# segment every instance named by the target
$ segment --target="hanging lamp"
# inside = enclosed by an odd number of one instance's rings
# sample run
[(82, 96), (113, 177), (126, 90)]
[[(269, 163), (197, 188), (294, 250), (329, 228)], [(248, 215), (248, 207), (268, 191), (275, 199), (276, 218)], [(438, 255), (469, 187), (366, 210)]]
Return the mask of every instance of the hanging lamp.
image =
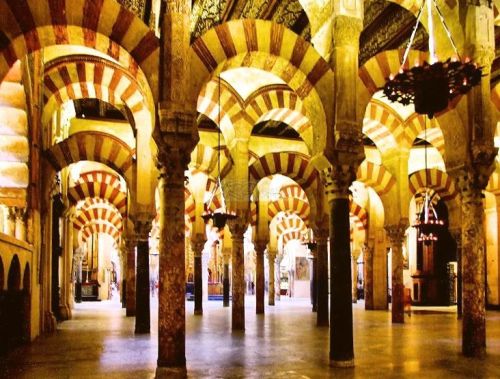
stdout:
[[(237, 217), (235, 211), (231, 212), (227, 211), (223, 189), (221, 183), (220, 155), (221, 153), (221, 130), (220, 132), (221, 124), (221, 77), (219, 73), (217, 77), (218, 81), (218, 127), (217, 172), (217, 177), (215, 186), (205, 207), (205, 212), (201, 215), (207, 224), (209, 220), (212, 220), (214, 228), (215, 226), (219, 230), (223, 230), (228, 220), (234, 219)], [(210, 206), (213, 202), (214, 198), (220, 189), (221, 206), (214, 211), (210, 211)], [(218, 8), (219, 24), (221, 24), (221, 5), (219, 1)]]
[[(416, 23), (405, 51), (402, 63), (398, 74), (394, 76), (391, 74), (383, 88), (384, 95), (392, 102), (398, 102), (404, 105), (414, 104), (416, 113), (427, 115), (429, 118), (433, 118), (434, 114), (447, 108), (449, 101), (459, 95), (465, 94), (474, 86), (479, 84), (482, 74), (480, 68), (468, 58), (462, 60), (442, 14), (435, 0), (424, 0), (418, 13)], [(404, 69), (417, 29), (425, 5), (427, 9), (429, 38), (429, 62), (424, 61), (423, 65), (417, 64), (409, 69)], [(435, 49), (433, 16), (433, 8), (435, 9), (446, 32), (448, 38), (456, 54), (456, 58), (450, 58), (443, 62), (438, 60)]]
[(438, 240), (438, 232), (444, 225), (444, 221), (439, 218), (433, 204), (433, 199), (436, 193), (431, 194), (428, 189), (427, 144), (427, 121), (424, 124), (424, 141), (426, 142), (424, 146), (425, 183), (425, 192), (423, 196), (423, 200), (420, 204), (420, 206), (417, 211), (416, 220), (412, 226), (417, 229), (417, 241), (422, 242), (427, 246)]

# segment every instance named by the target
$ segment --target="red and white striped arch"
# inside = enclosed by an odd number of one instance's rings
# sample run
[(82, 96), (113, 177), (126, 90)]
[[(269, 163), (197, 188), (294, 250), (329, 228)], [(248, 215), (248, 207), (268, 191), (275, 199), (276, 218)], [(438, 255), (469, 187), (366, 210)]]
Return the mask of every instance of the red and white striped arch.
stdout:
[(80, 132), (75, 134), (45, 150), (43, 154), (56, 171), (60, 171), (61, 169), (79, 161), (96, 161), (107, 165), (123, 176), (128, 183), (131, 183), (134, 151), (121, 140), (109, 134), (95, 131), (93, 132)]
[[(203, 172), (211, 178), (216, 178), (218, 174), (218, 157), (219, 153), (217, 149), (199, 143), (195, 148), (191, 154), (191, 160), (189, 167), (192, 173)], [(230, 170), (232, 166), (232, 162), (229, 151), (225, 146), (222, 146), (220, 152), (220, 172), (221, 178), (224, 178)]]
[(350, 215), (354, 217), (359, 221), (357, 224), (358, 229), (366, 230), (368, 227), (368, 214), (365, 209), (358, 204), (351, 198), (350, 201)]
[(198, 96), (197, 105), (197, 111), (212, 120), (216, 125), (220, 125), (220, 120), (226, 117), (231, 118), (238, 113), (244, 108), (244, 102), (235, 89), (226, 81), (222, 78), (217, 77), (206, 83), (203, 87)]
[(120, 180), (117, 176), (103, 171), (94, 171), (82, 174), (74, 186), (70, 187), (67, 194), (70, 204), (74, 205), (79, 201), (91, 198), (99, 198), (104, 199), (115, 206), (122, 215), (125, 216), (127, 209), (127, 194), (121, 185)]
[(302, 154), (294, 152), (283, 152), (279, 153), (270, 153), (261, 157), (249, 167), (249, 177), (254, 180), (253, 187), (249, 189), (252, 194), (256, 184), (263, 178), (276, 174), (281, 174), (289, 177), (297, 182), (307, 193), (307, 189), (317, 185), (318, 173), (314, 167), (310, 162), (308, 157)]
[(252, 94), (245, 102), (245, 111), (256, 124), (265, 121), (273, 120), (285, 123), (297, 132), (308, 146), (312, 146), (312, 126), (306, 115), (307, 111), (304, 104), (298, 95), (294, 92), (287, 85), (280, 84), (262, 87)]
[(281, 187), (279, 196), (283, 198), (296, 198), (308, 202), (308, 200), (307, 196), (305, 192), (299, 185), (294, 184), (290, 184)]
[(453, 180), (446, 172), (433, 168), (432, 169), (422, 170), (412, 173), (409, 177), (409, 188), (411, 195), (415, 195), (416, 193), (421, 192), (426, 188), (432, 189), (438, 193), (443, 200), (450, 200), (455, 198), (458, 192), (457, 191)]
[(399, 115), (391, 108), (382, 102), (375, 99), (372, 99), (368, 105), (365, 113), (362, 132), (370, 138), (381, 152), (384, 152), (396, 148), (397, 148), (399, 139), (404, 135), (404, 130), (403, 121)]
[(151, 130), (155, 118), (150, 111), (154, 106), (153, 100), (147, 96), (147, 92), (142, 89), (136, 79), (121, 66), (102, 58), (86, 55), (76, 55), (72, 56), (62, 57), (48, 63), (45, 68), (44, 79), (44, 107), (42, 121), (44, 125), (49, 123), (54, 112), (68, 101), (84, 98), (94, 98), (118, 107), (124, 104), (130, 111), (133, 118), (130, 122), (137, 128), (148, 126)]
[(314, 132), (320, 139), (326, 137), (326, 121), (332, 113), (331, 105), (328, 103), (333, 85), (333, 73), (329, 65), (316, 51), (310, 44), (282, 25), (269, 21), (249, 19), (239, 19), (222, 24), (209, 30), (192, 44), (191, 64), (193, 75), (193, 101), (195, 101), (203, 86), (207, 82), (220, 71), (241, 67), (251, 67), (272, 73), (281, 78), (302, 100), (308, 112), (306, 116), (314, 127)]
[(151, 29), (131, 12), (114, 0), (20, 0), (16, 1), (0, 0), (0, 81), (4, 78), (9, 68), (19, 59), (42, 48), (54, 45), (81, 45), (98, 50), (110, 56), (135, 75), (142, 69), (152, 89), (156, 91), (157, 84), (156, 79), (159, 60), (159, 40)]
[(383, 195), (389, 192), (395, 184), (396, 180), (387, 170), (384, 166), (365, 160), (364, 160), (359, 167), (357, 172), (357, 176), (356, 180), (363, 182), (367, 186), (371, 187), (377, 192), (379, 196)]
[(309, 203), (300, 199), (299, 198), (288, 198), (282, 198), (268, 203), (268, 216), (271, 221), (278, 213), (283, 212), (287, 214), (294, 214), (301, 218), (306, 225), (310, 224), (309, 223), (310, 209)]
[(119, 231), (123, 230), (122, 218), (120, 214), (116, 209), (117, 208), (112, 207), (107, 204), (98, 202), (93, 204), (89, 203), (87, 207), (82, 209), (77, 213), (73, 223), (75, 229), (79, 230), (83, 228), (88, 224), (97, 222), (110, 223)]
[(276, 224), (276, 229), (278, 236), (282, 235), (286, 232), (296, 230), (302, 233), (306, 233), (308, 229), (304, 221), (299, 217), (295, 215), (290, 215), (285, 217), (280, 221)]
[(106, 234), (112, 237), (118, 245), (121, 234), (121, 231), (117, 229), (114, 225), (105, 221), (99, 220), (87, 224), (82, 228), (78, 232), (78, 241), (80, 245), (84, 244), (90, 236), (96, 233), (99, 234)]
[[(370, 99), (379, 89), (383, 88), (387, 80), (391, 74), (396, 75), (399, 71), (404, 53), (404, 50), (386, 50), (369, 59), (358, 71), (358, 75), (363, 85), (364, 90), (368, 92)], [(428, 53), (416, 50), (410, 50), (406, 64), (408, 68), (421, 63), (428, 59)]]
[(283, 246), (286, 246), (287, 243), (293, 240), (295, 240), (302, 241), (304, 237), (305, 233), (298, 230), (289, 230), (281, 235), (282, 240), (283, 242)]

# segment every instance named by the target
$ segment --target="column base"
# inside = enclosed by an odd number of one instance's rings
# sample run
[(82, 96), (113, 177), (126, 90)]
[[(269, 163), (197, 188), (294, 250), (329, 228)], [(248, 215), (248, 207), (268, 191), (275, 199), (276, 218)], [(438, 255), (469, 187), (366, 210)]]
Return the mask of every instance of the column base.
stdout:
[(199, 310), (195, 309), (194, 312), (195, 315), (203, 315), (203, 310)]
[(51, 333), (55, 331), (57, 323), (56, 319), (52, 311), (46, 311), (44, 317), (44, 330), (42, 330), (46, 333)]
[(340, 361), (334, 360), (330, 360), (330, 367), (341, 368), (352, 368), (355, 366), (354, 363), (354, 359), (350, 359), (352, 360), (344, 360)]
[(60, 317), (62, 321), (71, 319), (71, 311), (68, 305), (60, 305), (59, 310)]
[(126, 317), (135, 317), (136, 313), (135, 314), (135, 310), (126, 309)]
[(479, 348), (468, 348), (462, 347), (462, 353), (465, 357), (472, 358), (478, 358), (480, 359), (485, 358), (486, 354), (486, 348), (483, 347)]
[(329, 327), (329, 321), (327, 320), (325, 321), (317, 321), (317, 327)]
[(142, 327), (138, 327), (138, 329), (136, 326), (135, 333), (136, 334), (150, 334), (150, 332), (149, 328)]
[(155, 378), (161, 379), (165, 378), (166, 379), (171, 379), (169, 378), (175, 379), (179, 378), (179, 379), (188, 377), (187, 376), (187, 372), (186, 367), (157, 367), (156, 369)]

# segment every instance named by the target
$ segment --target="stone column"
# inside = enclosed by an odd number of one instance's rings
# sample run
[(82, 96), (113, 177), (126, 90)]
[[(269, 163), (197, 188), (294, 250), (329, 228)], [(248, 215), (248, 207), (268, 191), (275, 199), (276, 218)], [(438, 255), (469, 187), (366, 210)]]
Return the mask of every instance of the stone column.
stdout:
[(259, 240), (254, 243), (256, 251), (256, 287), (256, 314), (263, 314), (265, 309), (264, 302), (264, 288), (265, 284), (264, 263), (264, 254), (266, 247), (268, 241)]
[(224, 265), (223, 290), (223, 306), (225, 307), (229, 307), (230, 289), (229, 265), (231, 254), (231, 249), (225, 248), (223, 250)]
[(357, 292), (358, 272), (357, 261), (359, 257), (359, 253), (357, 254), (353, 253), (351, 254), (352, 260), (351, 259), (352, 265), (352, 303), (357, 303)]
[(353, 335), (351, 273), (350, 229), (349, 206), (349, 187), (355, 175), (355, 170), (348, 166), (337, 166), (330, 168), (324, 172), (323, 179), (326, 194), (329, 206), (330, 218), (330, 345), (330, 365), (337, 367), (350, 367), (354, 366)]
[(244, 268), (244, 234), (247, 225), (245, 216), (239, 215), (238, 219), (229, 221), (229, 227), (231, 232), (232, 244), (232, 330), (239, 330), (243, 331), (245, 328), (245, 291)]
[(139, 219), (134, 222), (134, 226), (137, 239), (137, 258), (136, 291), (136, 313), (135, 334), (141, 334), (150, 333), (150, 301), (149, 248), (149, 234), (151, 230), (151, 220), (143, 219)]
[[(185, 104), (168, 101), (161, 105), (159, 112), (160, 130), (156, 136), (156, 141), (159, 151), (157, 158), (160, 172), (159, 185), (160, 204), (159, 235), (159, 293), (158, 328), (158, 354), (156, 378), (186, 377), (185, 336), (185, 287), (186, 283), (185, 260), (185, 243), (184, 194), (185, 178), (184, 173), (191, 158), (190, 154), (197, 142), (194, 115), (186, 111), (180, 111)], [(180, 32), (187, 34), (181, 37), (189, 39), (188, 29), (189, 9), (187, 2), (183, 6), (187, 7), (188, 15), (172, 14), (165, 13), (164, 28), (170, 28), (179, 23)], [(186, 60), (180, 59), (179, 65), (184, 65)], [(179, 70), (183, 73), (184, 66), (175, 68)], [(163, 96), (171, 96), (174, 94), (168, 93)], [(174, 6), (169, 2), (167, 7)], [(176, 84), (181, 87), (182, 82)]]
[(367, 244), (366, 242), (363, 247), (364, 267), (364, 290), (365, 306), (365, 310), (374, 310), (373, 291), (374, 293), (373, 278), (374, 273), (373, 270), (373, 249), (374, 241), (369, 240)]
[(189, 161), (189, 149), (175, 151), (175, 153), (159, 157), (160, 167), (160, 230), (159, 261), (160, 265), (159, 294), (158, 339), (158, 358), (157, 377), (181, 377), (186, 375), (185, 340), (185, 247), (184, 192), (184, 172)]
[(392, 253), (391, 257), (392, 271), (391, 297), (392, 321), (394, 323), (404, 323), (404, 295), (403, 272), (403, 262), (402, 245), (404, 241), (406, 228), (407, 228), (407, 220), (400, 220), (400, 223), (395, 225), (388, 225), (384, 227), (390, 240)]
[(322, 227), (319, 227), (314, 230), (314, 234), (317, 245), (317, 257), (316, 261), (317, 265), (317, 326), (329, 326), (329, 320), (328, 277), (328, 231), (327, 224), (329, 221), (327, 216), (323, 216)]
[(457, 318), (460, 319), (462, 318), (462, 258), (461, 260), (462, 252), (462, 237), (461, 230), (454, 229), (449, 231), (455, 241), (456, 245), (457, 269), (457, 278), (456, 276), (457, 284)]
[(267, 251), (268, 262), (269, 270), (269, 284), (268, 301), (268, 305), (273, 306), (275, 305), (276, 290), (275, 279), (275, 264), (277, 252), (274, 250), (269, 248)]
[(136, 315), (136, 248), (137, 242), (135, 236), (127, 236), (125, 239), (125, 246), (127, 259), (126, 278), (126, 317), (132, 317)]
[(71, 218), (71, 213), (65, 212), (64, 216), (63, 233), (63, 262), (61, 284), (61, 297), (59, 309), (59, 313), (62, 320), (67, 320), (71, 318), (71, 267), (73, 260), (73, 222)]
[(349, 216), (349, 187), (355, 178), (357, 167), (365, 157), (361, 140), (362, 121), (357, 119), (357, 106), (358, 96), (355, 84), (358, 77), (358, 63), (359, 37), (363, 27), (363, 2), (359, 0), (349, 1), (332, 1), (332, 48), (330, 56), (330, 64), (336, 74), (333, 93), (335, 99), (334, 106), (326, 137), (329, 142), (324, 152), (329, 164), (323, 168), (323, 180), (330, 218), (330, 365), (338, 367), (354, 367), (352, 309), (350, 233)]
[(485, 250), (484, 227), (481, 221), (484, 215), (482, 191), (474, 181), (472, 173), (464, 172), (456, 181), (461, 195), (462, 217), (462, 260), (461, 264), (462, 270), (462, 351), (464, 355), (472, 357), (480, 357), (484, 355), (486, 350), (485, 294)]
[(127, 252), (123, 237), (122, 237), (120, 245), (120, 271), (121, 275), (120, 294), (120, 299), (122, 306), (122, 308), (126, 308), (126, 283), (127, 261)]
[(196, 234), (191, 242), (194, 255), (194, 315), (203, 315), (203, 287), (202, 258), (205, 241), (201, 234)]
[(496, 120), (492, 113), (490, 88), (491, 68), (495, 55), (494, 17), (490, 2), (466, 1), (464, 50), (483, 71), (480, 84), (472, 88), (467, 95), (467, 127), (466, 134), (469, 139), (463, 166), (456, 169), (454, 175), (462, 200), (462, 314), (462, 351), (465, 356), (474, 357), (483, 357), (486, 351), (485, 298), (485, 245), (483, 220), (484, 210), (482, 199), (482, 191), (486, 186), (489, 178), (494, 169), (498, 150), (494, 145), (494, 138), (496, 127)]

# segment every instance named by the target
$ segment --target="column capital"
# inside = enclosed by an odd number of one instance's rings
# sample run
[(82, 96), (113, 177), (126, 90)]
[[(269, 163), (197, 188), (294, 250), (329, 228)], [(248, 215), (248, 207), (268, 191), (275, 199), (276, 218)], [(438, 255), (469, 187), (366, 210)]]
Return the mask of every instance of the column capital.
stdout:
[(197, 144), (199, 139), (195, 123), (195, 115), (191, 112), (185, 112), (172, 109), (170, 102), (169, 104), (163, 104), (158, 112), (159, 114), (159, 127), (157, 126), (155, 130), (154, 137), (158, 147), (158, 154), (156, 160), (157, 165), (160, 172), (160, 177), (163, 177), (170, 181), (184, 182), (184, 172), (187, 168), (191, 158), (191, 153)]
[(408, 227), (408, 219), (401, 219), (398, 224), (387, 225), (385, 226), (384, 227), (386, 231), (387, 235), (391, 242), (391, 244), (397, 245), (401, 245), (403, 243), (405, 235), (406, 230)]
[(195, 234), (191, 239), (191, 247), (194, 253), (195, 258), (196, 256), (202, 256), (204, 248), (206, 242), (205, 239), (202, 234)]
[(135, 249), (135, 248), (137, 244), (137, 239), (135, 235), (136, 234), (130, 234), (123, 238), (125, 248), (128, 251)]
[(255, 250), (257, 255), (264, 254), (265, 249), (266, 250), (268, 243), (268, 241), (266, 240), (255, 240), (254, 243)]
[(151, 231), (152, 225), (152, 220), (150, 219), (142, 218), (138, 218), (134, 220), (133, 219), (134, 225), (135, 236), (138, 241), (145, 241), (149, 240), (149, 235)]
[(248, 228), (249, 209), (240, 209), (236, 211), (236, 218), (231, 220), (227, 220), (227, 224), (231, 233), (232, 239), (243, 239), (244, 234)]
[(335, 199), (340, 198), (348, 199), (350, 192), (349, 188), (356, 176), (356, 168), (348, 165), (334, 165), (336, 166), (331, 166), (321, 172), (321, 177), (325, 190), (325, 194), (329, 202)]
[(168, 13), (176, 13), (189, 14), (191, 9), (191, 5), (190, 7), (191, 2), (186, 0), (163, 0), (166, 4), (165, 12)]
[[(333, 17), (332, 28), (333, 26), (333, 43), (334, 47), (352, 47), (358, 49), (359, 45), (359, 37), (363, 29), (363, 6), (361, 4), (356, 11), (345, 14), (338, 14)], [(360, 10), (361, 14), (358, 14)]]
[(272, 248), (268, 248), (267, 250), (267, 254), (266, 255), (268, 259), (274, 261), (276, 259), (277, 255), (277, 249)]
[(491, 172), (478, 172), (478, 170), (462, 168), (464, 169), (454, 170), (450, 173), (455, 180), (456, 186), (461, 195), (462, 200), (462, 204), (473, 203), (482, 203), (482, 190), (487, 186)]

